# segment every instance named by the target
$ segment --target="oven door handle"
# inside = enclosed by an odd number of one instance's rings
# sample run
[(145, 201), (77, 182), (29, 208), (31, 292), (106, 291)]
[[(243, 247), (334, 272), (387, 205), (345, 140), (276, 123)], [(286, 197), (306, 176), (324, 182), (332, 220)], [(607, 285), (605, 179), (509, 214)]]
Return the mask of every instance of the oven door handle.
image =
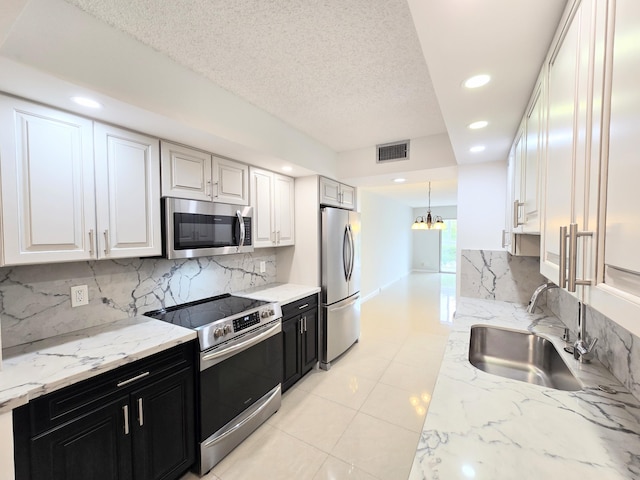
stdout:
[(224, 348), (219, 351), (203, 355), (201, 358), (202, 362), (213, 360), (222, 357), (226, 357), (230, 355), (247, 349), (260, 342), (264, 339), (273, 335), (281, 331), (281, 324), (278, 323), (267, 330), (245, 341), (227, 348)]

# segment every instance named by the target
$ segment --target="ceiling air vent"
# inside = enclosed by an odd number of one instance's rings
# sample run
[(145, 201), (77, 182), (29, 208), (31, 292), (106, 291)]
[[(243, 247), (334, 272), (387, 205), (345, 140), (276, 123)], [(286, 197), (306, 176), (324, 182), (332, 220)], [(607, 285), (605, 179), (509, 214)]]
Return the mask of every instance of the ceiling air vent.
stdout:
[(409, 160), (409, 140), (404, 141), (396, 142), (379, 145), (377, 145), (377, 154), (376, 163), (382, 163), (392, 161)]

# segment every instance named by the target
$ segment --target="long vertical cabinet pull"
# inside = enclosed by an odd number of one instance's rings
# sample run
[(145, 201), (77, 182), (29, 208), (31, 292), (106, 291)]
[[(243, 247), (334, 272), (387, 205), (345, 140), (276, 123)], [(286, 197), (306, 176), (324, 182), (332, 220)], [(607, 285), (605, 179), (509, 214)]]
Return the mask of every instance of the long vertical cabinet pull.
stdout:
[(143, 402), (143, 401), (142, 397), (141, 397), (137, 399), (138, 409), (138, 417), (139, 425), (141, 428), (144, 424)]
[(108, 230), (104, 230), (105, 247), (104, 252), (107, 256), (110, 253), (109, 238)]
[(519, 201), (520, 200), (516, 200), (514, 201), (513, 210), (513, 226), (514, 228), (520, 226), (525, 224), (519, 220), (519, 211), (520, 207), (524, 206), (524, 203)]
[(89, 232), (89, 253), (92, 258), (94, 255), (94, 233), (93, 229), (90, 229)]
[(304, 333), (303, 328), (303, 322), (301, 318), (299, 321), (299, 326), (300, 334), (302, 335)]
[(301, 318), (301, 333), (306, 332), (307, 330), (306, 319), (308, 318), (305, 316)]
[[(566, 287), (568, 292), (576, 292), (576, 286), (579, 285), (587, 286), (592, 285), (592, 281), (587, 279), (577, 279), (577, 267), (578, 253), (577, 242), (579, 237), (592, 237), (594, 232), (579, 232), (577, 223), (571, 223), (568, 228), (568, 235), (566, 226), (560, 227), (559, 270), (559, 286), (562, 288)], [(568, 238), (569, 244), (568, 253), (566, 243)], [(567, 273), (567, 256), (568, 258), (568, 276)]]
[(129, 425), (129, 408), (127, 404), (122, 407), (124, 419), (124, 433), (125, 435), (129, 435), (129, 430), (130, 432)]

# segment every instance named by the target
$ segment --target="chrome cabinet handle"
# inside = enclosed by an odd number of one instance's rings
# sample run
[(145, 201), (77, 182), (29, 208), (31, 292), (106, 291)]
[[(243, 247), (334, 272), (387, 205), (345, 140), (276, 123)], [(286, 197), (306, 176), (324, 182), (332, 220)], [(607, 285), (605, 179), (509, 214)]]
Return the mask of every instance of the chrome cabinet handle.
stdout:
[(214, 182), (215, 187), (216, 185), (216, 193), (214, 197), (217, 198), (219, 197), (219, 183), (217, 180), (216, 182)]
[(280, 243), (280, 231), (277, 231), (276, 234), (276, 245), (279, 245)]
[(310, 305), (307, 303), (306, 303), (303, 305), (298, 307), (300, 311), (301, 310), (306, 308)]
[(138, 417), (139, 425), (141, 428), (144, 424), (143, 411), (143, 400), (140, 396), (137, 401), (138, 405)]
[(519, 202), (519, 200), (515, 200), (514, 202), (513, 209), (513, 224), (514, 228), (519, 226), (524, 225), (524, 222), (520, 222), (519, 217), (519, 208), (525, 205), (524, 204), (523, 202)]
[(303, 321), (301, 318), (299, 321), (299, 329), (301, 336), (304, 332), (303, 327)]
[(506, 235), (506, 231), (504, 228), (502, 231), (502, 248), (506, 248), (506, 239), (505, 241)]
[(93, 229), (90, 229), (89, 232), (89, 253), (92, 258), (94, 255), (94, 233)]
[(567, 254), (566, 250), (567, 230), (567, 226), (560, 226), (559, 259), (559, 280), (558, 284), (560, 288), (565, 288), (567, 281), (567, 260), (566, 256)]
[(107, 256), (110, 252), (109, 239), (108, 233), (108, 230), (104, 230), (105, 247), (104, 252)]
[(207, 180), (205, 188), (205, 195), (209, 197), (209, 198), (213, 198), (212, 189), (212, 184), (211, 180)]
[(567, 290), (570, 292), (575, 292), (577, 284), (587, 286), (592, 284), (591, 280), (583, 279), (577, 279), (577, 241), (579, 237), (592, 237), (594, 232), (583, 231), (585, 232), (578, 232), (578, 223), (573, 223), (569, 225), (569, 275), (567, 283)]
[(127, 435), (129, 434), (129, 408), (127, 404), (122, 407), (124, 419), (124, 434)]
[(307, 318), (305, 315), (302, 319), (304, 324), (304, 332), (307, 332)]
[(136, 381), (149, 375), (150, 373), (151, 372), (147, 371), (136, 376), (126, 380), (118, 382), (116, 385), (119, 388), (123, 386), (127, 385)]

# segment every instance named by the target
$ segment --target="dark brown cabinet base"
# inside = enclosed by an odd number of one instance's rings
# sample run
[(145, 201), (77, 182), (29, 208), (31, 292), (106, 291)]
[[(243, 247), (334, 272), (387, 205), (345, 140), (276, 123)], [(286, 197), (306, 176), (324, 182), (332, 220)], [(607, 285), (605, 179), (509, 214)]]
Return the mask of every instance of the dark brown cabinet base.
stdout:
[(282, 325), (283, 337), (283, 373), (282, 388), (283, 392), (287, 390), (314, 367), (318, 360), (318, 295), (312, 295), (282, 307), (283, 315)]
[(194, 345), (190, 342), (39, 398), (14, 411), (14, 427), (16, 480), (176, 480), (193, 465), (195, 459), (194, 376)]

